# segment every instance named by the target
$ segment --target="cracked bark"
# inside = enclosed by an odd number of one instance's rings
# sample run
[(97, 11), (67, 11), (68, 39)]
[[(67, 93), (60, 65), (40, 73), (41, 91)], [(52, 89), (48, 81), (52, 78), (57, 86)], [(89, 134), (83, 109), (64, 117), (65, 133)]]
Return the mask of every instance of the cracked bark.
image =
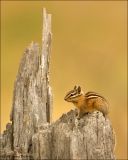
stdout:
[(6, 129), (0, 137), (1, 146), (0, 149), (2, 159), (6, 159), (10, 160), (14, 159), (21, 160), (25, 159), (26, 160), (35, 159), (33, 160), (52, 159), (88, 159), (86, 160), (95, 159), (100, 159), (104, 160), (109, 159), (115, 159), (114, 152), (115, 141), (114, 132), (109, 119), (105, 119), (101, 112), (95, 112), (91, 114), (85, 116), (79, 120), (77, 120), (76, 115), (76, 110), (72, 110), (66, 114), (63, 114), (55, 123), (51, 123), (52, 117), (52, 94), (51, 89), (49, 85), (49, 64), (51, 48), (51, 15), (46, 13), (46, 11), (44, 8), (43, 15), (43, 24), (42, 49), (40, 49), (37, 43), (32, 43), (25, 51), (22, 59), (20, 65), (14, 86), (13, 99), (12, 111), (10, 117), (12, 124), (10, 123), (7, 124)]

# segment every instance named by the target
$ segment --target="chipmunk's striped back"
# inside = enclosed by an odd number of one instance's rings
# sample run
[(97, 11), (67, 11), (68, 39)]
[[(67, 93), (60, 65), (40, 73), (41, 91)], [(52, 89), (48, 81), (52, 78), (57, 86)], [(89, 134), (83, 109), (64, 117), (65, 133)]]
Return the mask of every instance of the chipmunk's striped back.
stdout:
[(69, 91), (66, 95), (64, 99), (68, 102), (72, 102), (78, 109), (79, 111), (79, 115), (84, 113), (89, 113), (87, 112), (91, 113), (96, 110), (101, 111), (105, 117), (108, 113), (108, 105), (107, 101), (104, 97), (99, 94), (95, 92), (88, 92), (85, 94), (81, 91), (81, 87), (80, 86), (76, 87), (76, 85), (73, 90)]
[(90, 91), (85, 94), (86, 99), (96, 98), (100, 97), (105, 100), (106, 100), (104, 97), (99, 94), (95, 92)]

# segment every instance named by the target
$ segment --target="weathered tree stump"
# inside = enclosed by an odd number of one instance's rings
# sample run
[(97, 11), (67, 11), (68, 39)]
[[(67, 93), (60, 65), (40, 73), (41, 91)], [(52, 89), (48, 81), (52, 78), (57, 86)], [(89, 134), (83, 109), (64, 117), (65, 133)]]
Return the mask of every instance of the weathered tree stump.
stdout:
[(15, 159), (19, 160), (28, 159), (40, 160), (45, 159), (88, 159), (86, 160), (95, 159), (100, 159), (104, 160), (109, 159), (115, 159), (114, 154), (115, 139), (113, 129), (109, 120), (110, 119), (105, 119), (101, 112), (95, 112), (91, 114), (86, 115), (78, 121), (76, 115), (76, 110), (72, 110), (66, 114), (63, 114), (55, 123), (51, 123), (52, 115), (52, 96), (51, 89), (49, 85), (49, 60), (51, 49), (51, 15), (46, 13), (46, 11), (44, 8), (43, 15), (43, 34), (42, 43), (43, 41), (42, 49), (40, 49), (37, 43), (33, 43), (26, 49), (21, 62), (16, 79), (14, 87), (13, 100), (12, 111), (10, 117), (11, 123), (7, 124), (6, 129), (0, 138), (1, 142), (1, 146), (0, 150), (2, 159)]
[(76, 111), (71, 110), (71, 111), (66, 114), (63, 114), (61, 118), (51, 125), (47, 124), (42, 124), (42, 126), (40, 126), (39, 131), (34, 135), (32, 139), (33, 153), (34, 159), (88, 159), (86, 160), (94, 159), (98, 160), (100, 159), (104, 160), (109, 159), (115, 159), (114, 154), (115, 139), (113, 130), (110, 122), (109, 119), (105, 119), (101, 112), (95, 112), (91, 114), (85, 115), (82, 119), (78, 120), (77, 121), (76, 115)]

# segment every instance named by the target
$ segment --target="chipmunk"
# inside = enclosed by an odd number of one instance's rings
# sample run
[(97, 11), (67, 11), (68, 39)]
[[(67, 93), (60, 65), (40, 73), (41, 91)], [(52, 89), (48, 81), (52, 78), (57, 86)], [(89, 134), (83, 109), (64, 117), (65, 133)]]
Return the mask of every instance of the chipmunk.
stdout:
[(93, 92), (89, 92), (85, 93), (82, 91), (80, 86), (75, 86), (74, 89), (68, 92), (65, 97), (64, 100), (68, 102), (72, 102), (78, 109), (78, 119), (80, 119), (83, 115), (87, 113), (91, 113), (97, 110), (103, 113), (104, 117), (106, 118), (106, 117), (108, 113), (108, 104), (106, 99), (102, 96), (97, 93)]

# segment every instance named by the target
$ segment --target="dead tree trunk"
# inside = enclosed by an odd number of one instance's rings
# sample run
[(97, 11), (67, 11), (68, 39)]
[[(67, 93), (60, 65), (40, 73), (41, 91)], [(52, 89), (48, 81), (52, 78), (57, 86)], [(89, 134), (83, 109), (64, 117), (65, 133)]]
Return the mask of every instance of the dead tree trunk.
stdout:
[(49, 79), (48, 75), (49, 69), (49, 59), (51, 43), (51, 15), (47, 14), (45, 9), (44, 12), (43, 34), (43, 48), (41, 52), (41, 54), (37, 43), (31, 43), (31, 44), (26, 50), (22, 59), (15, 84), (14, 90), (13, 107), (12, 115), (11, 115), (13, 131), (13, 149), (16, 150), (21, 150), (21, 152), (25, 154), (28, 152), (29, 146), (32, 142), (31, 141), (32, 135), (36, 132), (39, 125), (46, 122), (50, 122), (51, 114), (51, 93), (49, 83)]
[(46, 13), (46, 11), (44, 8), (43, 15), (43, 28), (42, 49), (40, 49), (37, 43), (33, 43), (26, 49), (22, 59), (20, 65), (15, 83), (13, 97), (13, 101), (12, 110), (10, 118), (13, 124), (8, 124), (5, 132), (0, 136), (1, 142), (1, 157), (4, 159), (29, 159), (39, 160), (46, 159), (100, 159), (104, 160), (109, 159), (114, 159), (114, 145), (115, 143), (113, 130), (110, 122), (107, 118), (107, 121), (100, 112), (94, 112), (93, 114), (87, 115), (78, 121), (76, 118), (76, 111), (71, 111), (64, 115), (58, 120), (55, 123), (51, 124), (52, 112), (52, 96), (51, 89), (49, 85), (49, 60), (51, 49), (51, 15)]
[(36, 159), (75, 159), (100, 160), (115, 159), (114, 154), (115, 139), (113, 130), (110, 122), (109, 119), (105, 119), (101, 112), (95, 112), (91, 114), (87, 115), (85, 115), (82, 119), (78, 120), (76, 118), (76, 111), (71, 110), (71, 111), (66, 114), (63, 114), (61, 118), (51, 125), (47, 124), (42, 124), (42, 125), (37, 133), (33, 136), (32, 140), (33, 154), (33, 158)]

